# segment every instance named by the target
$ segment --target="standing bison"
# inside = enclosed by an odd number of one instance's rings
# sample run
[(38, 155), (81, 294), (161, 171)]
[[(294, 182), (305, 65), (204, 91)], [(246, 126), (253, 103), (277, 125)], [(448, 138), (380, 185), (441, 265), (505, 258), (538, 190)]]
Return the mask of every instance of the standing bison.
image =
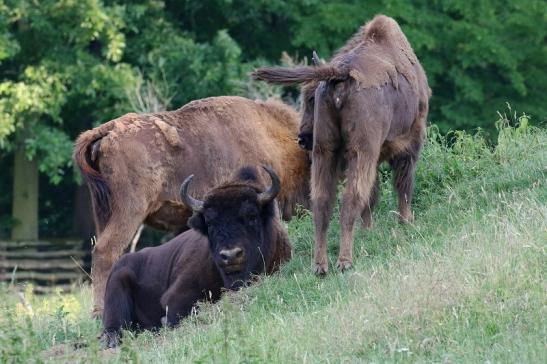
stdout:
[(222, 289), (237, 289), (250, 279), (252, 274), (271, 273), (278, 269), (279, 265), (289, 260), (292, 252), (288, 236), (280, 221), (274, 200), (280, 189), (279, 179), (271, 169), (265, 168), (273, 183), (265, 189), (255, 168), (246, 167), (239, 170), (233, 179), (211, 190), (201, 202), (188, 195), (188, 189), (192, 175), (184, 181), (181, 188), (181, 200), (195, 212), (188, 223), (192, 229), (181, 234), (162, 246), (144, 249), (137, 253), (125, 254), (115, 265), (107, 282), (103, 320), (104, 329), (101, 340), (104, 347), (117, 346), (121, 328), (155, 329), (163, 323), (172, 326), (177, 325), (181, 318), (188, 315), (198, 300), (216, 301), (220, 296)]
[(377, 166), (383, 161), (388, 161), (394, 172), (394, 184), (398, 194), (400, 220), (408, 223), (413, 217), (410, 206), (413, 191), (415, 166), (424, 140), (429, 98), (431, 94), (425, 73), (405, 36), (396, 21), (383, 15), (378, 15), (359, 30), (328, 64), (319, 64), (314, 56), (315, 66), (292, 68), (262, 68), (253, 73), (254, 78), (280, 84), (303, 83), (303, 115), (298, 143), (305, 147), (313, 147), (312, 159), (311, 196), (315, 228), (315, 246), (314, 269), (317, 274), (324, 274), (328, 271), (326, 235), (341, 170), (345, 172), (346, 183), (342, 198), (341, 215), (341, 241), (337, 267), (342, 270), (352, 267), (353, 228), (355, 219), (361, 214), (365, 226), (371, 225), (371, 210), (377, 199)]
[(296, 112), (282, 103), (254, 101), (239, 97), (215, 97), (192, 102), (175, 111), (149, 114), (128, 114), (81, 134), (75, 144), (74, 157), (91, 191), (94, 216), (98, 237), (92, 253), (92, 269), (95, 315), (101, 315), (106, 282), (113, 265), (128, 246), (137, 229), (143, 222), (157, 228), (179, 232), (184, 230), (191, 211), (179, 198), (178, 189), (184, 179), (195, 172), (195, 180), (192, 185), (192, 194), (198, 198), (227, 178), (231, 172), (244, 165), (268, 165), (278, 172), (281, 186), (278, 199), (283, 218), (288, 219), (293, 213), (297, 204), (307, 205), (309, 190), (309, 157), (297, 144), (298, 118)]

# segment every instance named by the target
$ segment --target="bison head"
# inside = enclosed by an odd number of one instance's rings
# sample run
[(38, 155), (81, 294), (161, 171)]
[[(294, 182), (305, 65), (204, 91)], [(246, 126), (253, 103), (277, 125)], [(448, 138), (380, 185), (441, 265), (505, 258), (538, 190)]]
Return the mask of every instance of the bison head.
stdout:
[(250, 279), (252, 275), (264, 272), (266, 263), (271, 253), (271, 244), (270, 240), (273, 219), (276, 218), (275, 198), (280, 189), (280, 182), (278, 177), (270, 168), (264, 167), (272, 181), (271, 186), (264, 190), (258, 180), (257, 169), (250, 167), (244, 167), (237, 172), (235, 178), (230, 182), (215, 188), (207, 194), (204, 201), (200, 201), (193, 198), (188, 194), (188, 188), (193, 176), (188, 177), (181, 186), (181, 197), (183, 202), (195, 212), (188, 222), (188, 226), (208, 237), (211, 256), (222, 277), (225, 288), (237, 289)]

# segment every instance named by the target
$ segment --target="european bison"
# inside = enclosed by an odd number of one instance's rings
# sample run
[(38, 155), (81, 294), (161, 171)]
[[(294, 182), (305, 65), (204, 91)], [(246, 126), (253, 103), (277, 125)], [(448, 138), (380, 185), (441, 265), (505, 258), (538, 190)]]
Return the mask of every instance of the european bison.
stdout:
[(193, 176), (188, 177), (183, 183), (181, 189), (181, 200), (195, 211), (188, 223), (192, 230), (187, 231), (161, 246), (143, 249), (139, 252), (126, 254), (115, 264), (107, 283), (103, 321), (104, 331), (100, 338), (104, 347), (113, 347), (118, 344), (121, 328), (155, 329), (164, 324), (171, 326), (177, 325), (182, 317), (187, 316), (199, 300), (215, 301), (220, 297), (222, 289), (236, 290), (250, 279), (252, 274), (271, 273), (278, 269), (279, 265), (289, 260), (292, 252), (287, 233), (279, 219), (275, 198), (280, 189), (280, 181), (271, 169), (265, 168), (272, 180), (271, 186), (265, 189), (255, 168), (246, 167), (239, 170), (233, 179), (211, 190), (202, 201), (196, 200), (188, 194), (188, 188)]
[(398, 194), (400, 220), (408, 223), (413, 217), (410, 206), (413, 191), (415, 166), (424, 141), (429, 98), (431, 94), (425, 73), (405, 36), (394, 19), (378, 14), (374, 19), (363, 26), (333, 58), (328, 64), (318, 64), (314, 56), (315, 66), (292, 68), (262, 68), (253, 73), (254, 78), (280, 84), (304, 83), (303, 92), (303, 115), (300, 134), (300, 144), (309, 147), (309, 140), (313, 138), (311, 197), (315, 228), (315, 248), (314, 269), (317, 274), (326, 274), (328, 269), (326, 235), (341, 170), (345, 172), (346, 184), (342, 199), (341, 216), (341, 242), (337, 266), (341, 271), (352, 266), (353, 227), (355, 219), (361, 214), (365, 228), (371, 225), (371, 210), (377, 199), (377, 166), (383, 161), (388, 161), (394, 172), (394, 184)]
[(179, 200), (178, 189), (183, 180), (191, 173), (196, 173), (191, 193), (200, 198), (210, 189), (229, 176), (231, 172), (244, 165), (271, 165), (279, 174), (281, 189), (278, 199), (283, 218), (287, 219), (294, 213), (297, 203), (307, 207), (309, 196), (309, 156), (297, 146), (298, 117), (296, 112), (282, 103), (273, 101), (254, 101), (239, 97), (214, 97), (192, 102), (175, 111), (149, 114), (128, 114), (81, 134), (75, 144), (74, 157), (91, 191), (94, 216), (98, 238), (93, 250), (92, 269), (94, 296), (94, 314), (101, 315), (106, 281), (113, 265), (128, 246), (138, 228), (143, 222), (156, 228), (179, 232), (186, 230), (186, 222), (192, 212)]

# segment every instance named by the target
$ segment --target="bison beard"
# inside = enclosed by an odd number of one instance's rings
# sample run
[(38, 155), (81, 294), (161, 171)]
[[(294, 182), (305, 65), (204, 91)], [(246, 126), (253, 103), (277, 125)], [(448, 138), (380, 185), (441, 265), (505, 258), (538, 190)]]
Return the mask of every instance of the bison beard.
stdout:
[(304, 149), (312, 149), (311, 203), (315, 226), (315, 245), (314, 270), (316, 274), (323, 275), (328, 271), (326, 235), (336, 193), (336, 186), (343, 171), (346, 181), (340, 214), (341, 240), (337, 267), (341, 270), (351, 268), (353, 260), (353, 227), (356, 218), (361, 215), (365, 227), (371, 226), (371, 210), (377, 199), (377, 166), (384, 161), (388, 161), (394, 172), (394, 185), (398, 195), (400, 221), (408, 222), (414, 219), (410, 208), (414, 183), (414, 171), (424, 139), (429, 98), (431, 94), (425, 73), (406, 38), (396, 21), (383, 15), (378, 15), (359, 30), (337, 53), (328, 64), (320, 64), (314, 54), (315, 66), (292, 68), (261, 68), (252, 73), (254, 78), (277, 84), (303, 83), (302, 94), (302, 106), (303, 114), (300, 128), (299, 143)]
[(157, 247), (143, 249), (139, 252), (125, 255), (115, 264), (107, 283), (103, 321), (104, 330), (100, 338), (103, 348), (118, 346), (122, 328), (135, 329), (157, 329), (163, 324), (170, 326), (177, 325), (181, 318), (188, 315), (199, 300), (217, 301), (223, 289), (237, 289), (247, 282), (255, 274), (275, 272), (280, 265), (291, 258), (292, 251), (288, 236), (280, 221), (275, 198), (280, 188), (279, 179), (271, 169), (266, 169), (272, 180), (272, 185), (265, 190), (255, 168), (246, 167), (239, 170), (231, 181), (212, 189), (201, 202), (188, 195), (188, 189), (192, 176), (186, 179), (181, 188), (181, 199), (195, 212), (188, 224), (193, 228), (181, 234), (169, 242)]

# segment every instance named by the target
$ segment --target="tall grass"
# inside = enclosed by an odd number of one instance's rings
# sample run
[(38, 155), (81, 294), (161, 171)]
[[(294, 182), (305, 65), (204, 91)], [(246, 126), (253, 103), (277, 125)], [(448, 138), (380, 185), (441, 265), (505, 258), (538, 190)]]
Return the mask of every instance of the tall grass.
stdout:
[[(240, 292), (227, 294), (218, 304), (202, 304), (198, 314), (186, 319), (178, 329), (134, 335), (127, 333), (120, 349), (103, 352), (99, 350), (96, 338), (100, 325), (90, 318), (90, 290), (86, 285), (72, 295), (34, 296), (27, 291), (24, 300), (13, 294), (13, 287), (3, 287), (0, 296), (0, 362), (204, 362), (383, 362), (461, 362), (544, 363), (547, 356), (547, 286), (546, 282), (547, 204), (547, 131), (530, 127), (522, 118), (515, 120), (500, 119), (498, 141), (493, 145), (480, 134), (457, 132), (442, 137), (432, 126), (418, 169), (414, 208), (416, 223), (404, 226), (397, 223), (395, 194), (390, 185), (390, 173), (382, 168), (381, 202), (374, 214), (374, 227), (369, 231), (357, 230), (355, 246), (355, 269), (343, 274), (332, 272), (321, 280), (312, 274), (313, 224), (308, 213), (287, 225), (295, 250), (294, 258), (275, 276), (261, 278), (257, 284)], [(332, 268), (337, 254), (339, 230), (337, 211), (329, 232), (329, 257)]]

